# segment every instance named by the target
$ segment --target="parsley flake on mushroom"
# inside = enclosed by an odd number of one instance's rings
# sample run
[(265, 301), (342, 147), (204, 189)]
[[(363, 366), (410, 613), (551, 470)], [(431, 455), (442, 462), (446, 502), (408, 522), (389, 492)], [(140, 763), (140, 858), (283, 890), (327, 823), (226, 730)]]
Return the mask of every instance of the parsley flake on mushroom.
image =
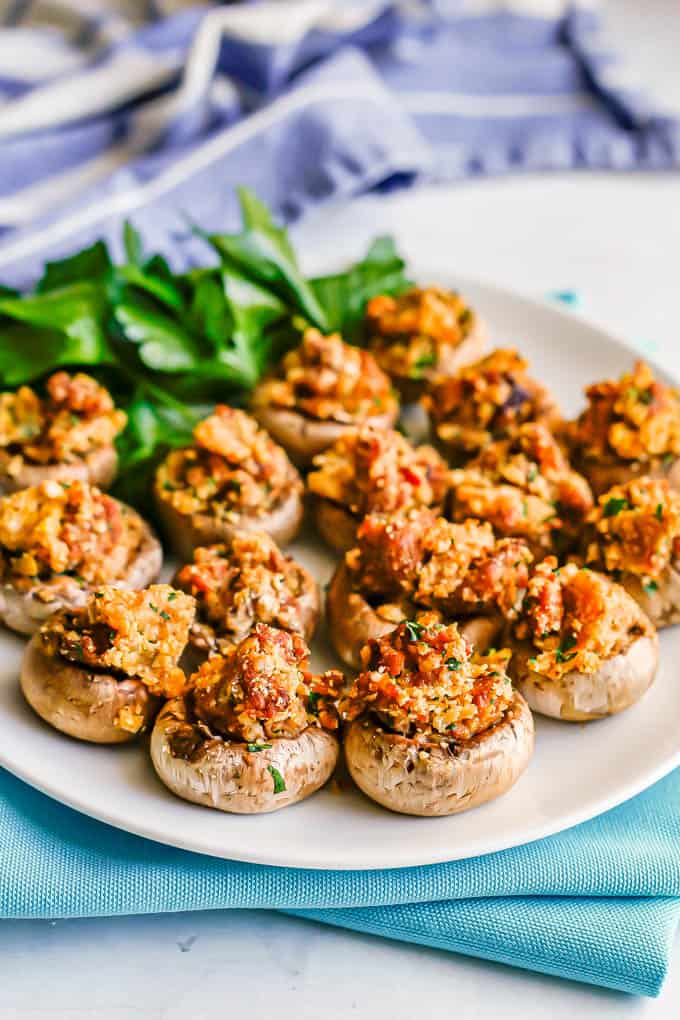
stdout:
[(587, 721), (618, 713), (638, 701), (653, 683), (658, 661), (658, 636), (650, 620), (625, 589), (604, 575), (570, 562), (559, 568), (555, 557), (548, 557), (533, 568), (522, 614), (509, 628), (508, 641), (512, 649), (510, 672), (517, 687), (524, 695), (532, 709), (545, 715), (569, 721)]
[(114, 440), (126, 425), (126, 414), (116, 408), (108, 391), (88, 375), (79, 372), (73, 375), (60, 371), (47, 378), (44, 397), (25, 384), (16, 391), (0, 394), (0, 492), (9, 493), (47, 481), (84, 481), (108, 489), (116, 477), (118, 461)]
[(302, 481), (282, 448), (244, 411), (219, 404), (214, 413), (198, 424), (194, 431), (195, 445), (170, 452), (156, 472), (154, 492), (158, 513), (173, 547), (182, 558), (190, 559), (195, 547), (226, 541), (238, 530), (265, 531), (281, 545), (291, 541), (299, 529), (303, 517)]
[(404, 621), (390, 634), (369, 642), (362, 651), (362, 671), (349, 691), (340, 701), (340, 713), (348, 722), (344, 734), (345, 755), (351, 776), (367, 797), (396, 812), (424, 816), (444, 816), (478, 806), (508, 791), (525, 769), (533, 752), (533, 719), (523, 696), (513, 689), (506, 671), (509, 650), (495, 651), (483, 656), (472, 655), (471, 647), (454, 624), (446, 626), (425, 621)]
[(62, 608), (73, 608), (83, 605), (94, 587), (105, 583), (127, 588), (143, 587), (156, 579), (160, 570), (162, 557), (161, 546), (150, 528), (136, 511), (85, 482), (59, 482), (51, 480), (0, 498), (0, 617), (7, 627), (31, 635), (52, 612)]
[(309, 651), (302, 637), (258, 623), (244, 640), (221, 655), (211, 656), (191, 678), (187, 695), (168, 702), (158, 715), (151, 737), (151, 759), (160, 778), (172, 792), (189, 801), (228, 812), (249, 814), (274, 811), (306, 798), (323, 786), (334, 770), (339, 750), (335, 704), (343, 678), (336, 670), (316, 677), (308, 669)]
[(368, 422), (383, 430), (393, 426), (399, 414), (399, 404), (393, 392), (389, 379), (379, 367), (371, 353), (344, 342), (338, 333), (325, 336), (315, 329), (307, 329), (300, 345), (285, 355), (277, 370), (256, 387), (252, 399), (253, 415), (285, 449), (295, 464), (307, 467), (316, 456), (349, 431)]
[(185, 687), (185, 675), (177, 664), (186, 644), (196, 605), (191, 597), (159, 583), (141, 591), (128, 591), (106, 586), (93, 590), (85, 606), (72, 610), (62, 610), (49, 618), (27, 646), (21, 670), (21, 687), (28, 704), (51, 726), (75, 738), (96, 743), (122, 743), (133, 739), (150, 724), (163, 698), (177, 696)]

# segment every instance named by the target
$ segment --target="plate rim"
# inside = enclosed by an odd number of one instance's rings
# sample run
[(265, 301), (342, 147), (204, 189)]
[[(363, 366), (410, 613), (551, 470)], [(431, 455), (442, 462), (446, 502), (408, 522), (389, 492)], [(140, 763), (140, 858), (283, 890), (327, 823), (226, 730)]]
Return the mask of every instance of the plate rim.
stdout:
[[(236, 852), (208, 844), (204, 839), (183, 839), (181, 834), (169, 835), (154, 825), (131, 824), (115, 812), (100, 808), (94, 811), (91, 804), (78, 796), (69, 796), (6, 757), (4, 744), (0, 741), (0, 765), (13, 775), (41, 793), (85, 816), (124, 832), (162, 845), (213, 858), (273, 867), (345, 872), (362, 871), (390, 871), (473, 859), (527, 845), (563, 832), (606, 813), (645, 791), (680, 765), (680, 740), (677, 749), (664, 760), (593, 804), (571, 811), (559, 818), (537, 823), (516, 837), (503, 838), (502, 833), (479, 841), (473, 852), (457, 853), (455, 848), (430, 851), (416, 860), (410, 848), (402, 857), (397, 842), (391, 846), (392, 858), (389, 863), (347, 862), (346, 858), (320, 862), (313, 854), (306, 858), (305, 843), (300, 841), (298, 854), (292, 859), (287, 851), (265, 854), (258, 852), (259, 843), (253, 840), (252, 850)], [(416, 279), (447, 280), (463, 291), (481, 289), (501, 301), (520, 302), (530, 312), (538, 308), (568, 324), (576, 323), (618, 350), (628, 358), (644, 359), (659, 377), (674, 385), (680, 385), (680, 381), (654, 358), (636, 350), (631, 343), (593, 322), (578, 310), (564, 307), (544, 296), (537, 296), (476, 277), (469, 277), (449, 269), (434, 268), (413, 259), (409, 275)], [(47, 725), (36, 717), (36, 725)], [(200, 811), (202, 806), (187, 805)], [(154, 771), (154, 781), (161, 783)]]

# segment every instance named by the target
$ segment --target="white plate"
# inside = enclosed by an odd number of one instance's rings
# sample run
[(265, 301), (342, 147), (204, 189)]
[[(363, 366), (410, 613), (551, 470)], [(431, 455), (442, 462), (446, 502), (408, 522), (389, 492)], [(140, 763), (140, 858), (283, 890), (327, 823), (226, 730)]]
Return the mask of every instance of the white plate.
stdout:
[[(420, 865), (489, 853), (538, 839), (597, 815), (646, 788), (680, 763), (680, 689), (672, 663), (680, 661), (680, 626), (662, 633), (660, 667), (656, 682), (640, 703), (618, 717), (583, 725), (565, 724), (537, 717), (536, 753), (525, 775), (505, 797), (462, 815), (441, 819), (418, 819), (390, 814), (367, 801), (345, 778), (340, 792), (327, 788), (300, 805), (259, 817), (227, 815), (183, 802), (171, 795), (157, 779), (150, 764), (146, 744), (110, 749), (83, 744), (57, 734), (32, 714), (22, 699), (16, 681), (23, 642), (8, 633), (0, 633), (0, 763), (20, 778), (58, 800), (100, 820), (154, 840), (215, 856), (281, 866), (345, 869), (368, 869)], [(553, 388), (567, 414), (578, 409), (584, 383), (620, 374), (635, 358), (629, 348), (569, 313), (472, 281), (423, 272), (419, 278), (458, 286), (487, 320), (494, 344), (517, 345), (530, 360), (534, 373)], [(311, 534), (291, 549), (325, 583), (332, 570), (332, 559)], [(335, 664), (321, 636), (315, 643), (314, 667), (325, 668)]]

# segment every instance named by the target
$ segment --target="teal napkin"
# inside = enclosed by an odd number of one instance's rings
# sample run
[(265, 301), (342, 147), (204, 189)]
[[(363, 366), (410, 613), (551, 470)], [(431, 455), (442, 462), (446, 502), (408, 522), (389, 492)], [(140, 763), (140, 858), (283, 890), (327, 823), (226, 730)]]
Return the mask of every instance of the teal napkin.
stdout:
[(621, 807), (564, 833), (511, 850), (468, 860), (417, 868), (371, 871), (330, 872), (275, 868), (214, 859), (163, 846), (116, 830), (60, 805), (0, 769), (0, 915), (5, 918), (55, 918), (228, 908), (275, 908), (326, 923), (475, 956), (644, 995), (657, 995), (665, 976), (680, 911), (680, 769)]

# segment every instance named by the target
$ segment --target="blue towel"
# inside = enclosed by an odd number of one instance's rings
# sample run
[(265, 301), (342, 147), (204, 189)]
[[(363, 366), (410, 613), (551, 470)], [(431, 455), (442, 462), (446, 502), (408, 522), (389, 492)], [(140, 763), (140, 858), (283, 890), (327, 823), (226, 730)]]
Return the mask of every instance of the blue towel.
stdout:
[(467, 954), (639, 994), (656, 995), (665, 976), (673, 936), (680, 916), (680, 769), (640, 796), (600, 817), (558, 835), (522, 847), (479, 858), (425, 867), (379, 871), (331, 872), (274, 868), (214, 859), (155, 844), (96, 822), (60, 805), (0, 770), (0, 915), (6, 918), (55, 918), (241, 907), (276, 908), (327, 923)]
[[(234, 184), (247, 182), (287, 220), (327, 200), (420, 180), (443, 181), (471, 175), (586, 166), (616, 169), (677, 166), (680, 161), (680, 126), (625, 89), (619, 68), (601, 53), (593, 15), (567, 4), (559, 18), (530, 17), (506, 10), (478, 15), (462, 2), (263, 4), (185, 9), (163, 18), (163, 1), (139, 4), (139, 17), (125, 21), (117, 14), (84, 15), (55, 4), (10, 4), (0, 39), (0, 281), (21, 285), (35, 277), (42, 263), (104, 236), (118, 255), (121, 218), (132, 216), (149, 248), (166, 252), (179, 267), (200, 257), (185, 219), (224, 230), (235, 225)], [(656, 995), (664, 976), (680, 908), (680, 772), (603, 817), (548, 840), (476, 860), (399, 871), (336, 873), (276, 869), (218, 861), (149, 843), (77, 815), (0, 771), (0, 914), (4, 917), (58, 917), (245, 906), (285, 909), (329, 923), (465, 953), (641, 994)], [(47, 30), (44, 21), (58, 10), (60, 23)]]

